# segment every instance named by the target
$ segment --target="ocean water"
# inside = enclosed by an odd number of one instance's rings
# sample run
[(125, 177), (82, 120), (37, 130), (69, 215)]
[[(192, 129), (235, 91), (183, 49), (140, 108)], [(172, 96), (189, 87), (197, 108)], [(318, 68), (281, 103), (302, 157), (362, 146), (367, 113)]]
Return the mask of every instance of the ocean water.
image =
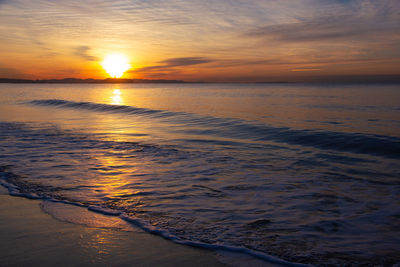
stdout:
[(11, 194), (77, 205), (116, 216), (179, 243), (243, 252), (267, 259), (270, 254), (286, 261), (319, 265), (330, 264), (358, 265), (393, 264), (400, 262), (400, 85), (285, 84), (0, 84), (0, 170), (1, 182)]

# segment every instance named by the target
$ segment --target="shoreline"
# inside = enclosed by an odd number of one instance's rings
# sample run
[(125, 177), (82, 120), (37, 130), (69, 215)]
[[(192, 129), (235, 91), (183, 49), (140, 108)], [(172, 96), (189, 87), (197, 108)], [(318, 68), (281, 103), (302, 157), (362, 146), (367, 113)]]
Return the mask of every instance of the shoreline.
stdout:
[(216, 251), (194, 248), (173, 243), (158, 236), (150, 234), (130, 225), (123, 227), (132, 227), (131, 230), (119, 227), (108, 228), (106, 221), (110, 219), (118, 219), (111, 216), (96, 214), (81, 208), (83, 212), (91, 213), (97, 217), (96, 221), (103, 222), (103, 225), (88, 224), (84, 225), (60, 220), (46, 213), (39, 205), (43, 201), (11, 196), (4, 187), (0, 186), (0, 233), (2, 237), (0, 245), (1, 250), (0, 257), (0, 266), (97, 266), (101, 265), (110, 266), (228, 266), (218, 260)]
[[(11, 195), (5, 187), (0, 184), (0, 234), (2, 238), (0, 244), (0, 266), (141, 266), (209, 266), (222, 267), (226, 266), (271, 267), (287, 266), (281, 264), (262, 260), (247, 254), (239, 253), (232, 251), (217, 250), (176, 243), (161, 236), (150, 233), (118, 217), (99, 213), (79, 206)], [(299, 265), (294, 263), (288, 265)]]

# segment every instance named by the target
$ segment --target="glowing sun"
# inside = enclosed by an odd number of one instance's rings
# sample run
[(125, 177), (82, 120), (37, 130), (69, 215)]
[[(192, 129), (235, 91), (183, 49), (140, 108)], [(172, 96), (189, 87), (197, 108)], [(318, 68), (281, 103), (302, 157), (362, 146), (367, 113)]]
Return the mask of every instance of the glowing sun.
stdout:
[(102, 66), (109, 75), (114, 78), (120, 78), (126, 70), (127, 70), (131, 67), (128, 61), (127, 57), (122, 54), (110, 54), (105, 57), (105, 58), (102, 63)]

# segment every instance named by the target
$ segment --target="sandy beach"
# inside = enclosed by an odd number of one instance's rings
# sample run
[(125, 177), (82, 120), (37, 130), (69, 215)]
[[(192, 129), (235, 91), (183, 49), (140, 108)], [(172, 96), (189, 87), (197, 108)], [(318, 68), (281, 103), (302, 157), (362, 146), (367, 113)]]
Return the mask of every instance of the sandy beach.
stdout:
[(121, 223), (113, 229), (109, 229), (102, 227), (114, 223), (117, 218), (87, 211), (92, 217), (84, 222), (88, 225), (79, 225), (58, 220), (47, 214), (40, 207), (41, 201), (9, 196), (5, 189), (1, 187), (0, 200), (0, 229), (1, 241), (0, 266), (189, 266), (226, 266), (217, 260), (216, 252), (178, 245), (157, 236), (149, 234), (130, 225)]

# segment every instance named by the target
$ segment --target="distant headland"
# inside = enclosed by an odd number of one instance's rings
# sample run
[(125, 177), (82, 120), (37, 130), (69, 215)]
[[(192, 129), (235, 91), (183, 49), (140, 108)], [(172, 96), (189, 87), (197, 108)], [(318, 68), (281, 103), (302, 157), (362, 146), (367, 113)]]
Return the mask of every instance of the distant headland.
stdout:
[(55, 79), (44, 79), (38, 80), (20, 79), (0, 78), (0, 83), (87, 83), (91, 84), (102, 83), (100, 84), (107, 83), (185, 83), (184, 81), (178, 80), (152, 79), (131, 79), (117, 78), (95, 79), (90, 79), (92, 78), (86, 79), (73, 78)]

